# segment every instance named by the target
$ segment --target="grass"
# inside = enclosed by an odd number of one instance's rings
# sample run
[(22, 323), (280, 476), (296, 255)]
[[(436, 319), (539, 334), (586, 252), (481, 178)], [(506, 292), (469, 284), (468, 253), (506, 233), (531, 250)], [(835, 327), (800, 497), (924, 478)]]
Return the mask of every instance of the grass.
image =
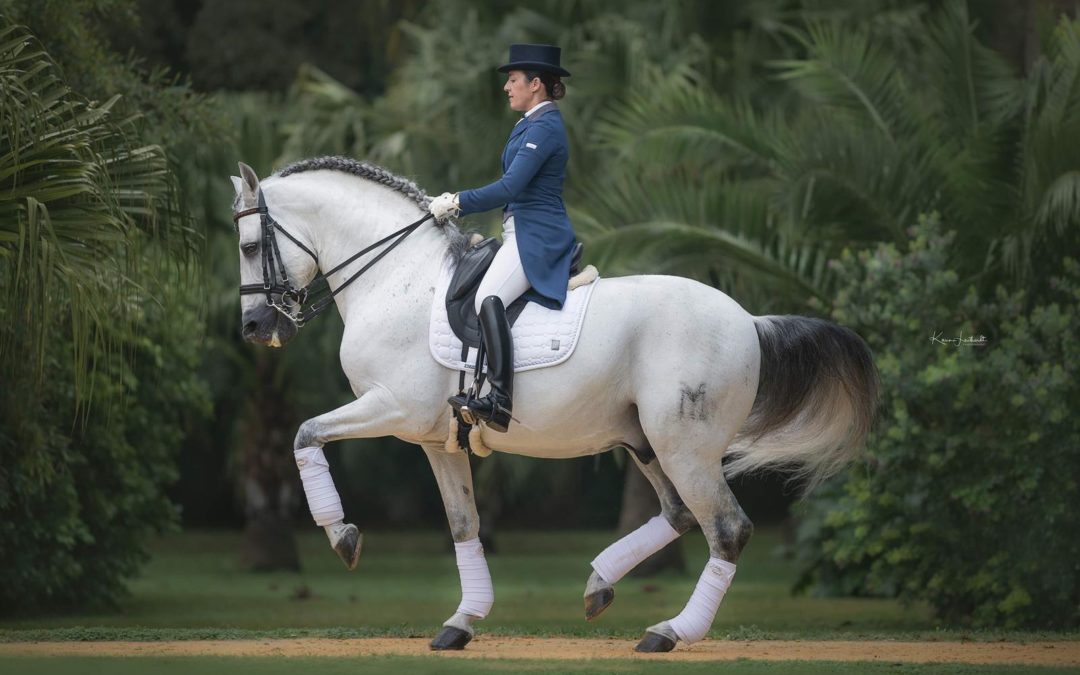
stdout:
[[(91, 626), (101, 629), (187, 629), (294, 633), (291, 629), (340, 630), (340, 635), (427, 635), (452, 613), (460, 598), (457, 572), (447, 535), (440, 533), (367, 533), (360, 567), (348, 573), (329, 548), (321, 531), (312, 528), (299, 535), (303, 572), (251, 574), (239, 567), (239, 534), (226, 532), (196, 532), (165, 537), (153, 543), (152, 560), (130, 586), (131, 595), (117, 610), (5, 619), (1, 629), (60, 629)], [(590, 568), (589, 561), (610, 542), (611, 534), (591, 532), (506, 532), (498, 540), (498, 552), (488, 557), (497, 595), (494, 609), (482, 627), (501, 634), (638, 635), (646, 626), (679, 613), (692, 591), (700, 568), (708, 557), (703, 537), (689, 534), (685, 542), (690, 572), (644, 580), (627, 576), (617, 587), (616, 603), (595, 623), (584, 622), (581, 597)], [(788, 593), (795, 574), (792, 564), (772, 554), (780, 541), (776, 533), (760, 532), (750, 544), (714, 627), (714, 635), (802, 632), (884, 632), (934, 630), (934, 625), (924, 607), (903, 607), (889, 600), (796, 598)]]
[(414, 673), (467, 674), (503, 672), (526, 673), (587, 673), (591, 674), (672, 673), (679, 675), (716, 674), (774, 675), (792, 673), (809, 675), (854, 674), (925, 675), (949, 673), (979, 675), (1018, 675), (1075, 672), (1064, 669), (1032, 667), (819, 662), (756, 662), (752, 661), (683, 663), (668, 662), (650, 663), (639, 661), (531, 661), (527, 660), (427, 658), (423, 657), (370, 657), (363, 659), (329, 658), (250, 658), (228, 657), (137, 658), (127, 659), (104, 657), (85, 659), (52, 657), (41, 659), (19, 658), (0, 658), (0, 672), (33, 675), (69, 675), (87, 673), (109, 673), (113, 675), (142, 675), (146, 673), (186, 673), (242, 675), (293, 675), (297, 672), (317, 672), (321, 675), (361, 675), (394, 672)]
[[(303, 572), (251, 574), (239, 566), (239, 534), (228, 532), (195, 532), (163, 537), (152, 545), (152, 560), (130, 586), (131, 594), (117, 610), (6, 618), (0, 622), (0, 641), (125, 639), (130, 640), (286, 637), (430, 636), (460, 601), (457, 573), (447, 535), (440, 532), (368, 533), (359, 569), (348, 573), (329, 548), (321, 531), (312, 528), (299, 535)], [(483, 634), (639, 637), (645, 627), (681, 611), (708, 556), (704, 540), (697, 532), (683, 538), (690, 570), (686, 575), (670, 574), (651, 579), (626, 578), (618, 584), (616, 602), (597, 620), (588, 624), (583, 618), (581, 598), (591, 559), (611, 541), (610, 532), (504, 532), (498, 540), (499, 552), (488, 557), (497, 596), (492, 614), (478, 626)], [(789, 592), (797, 571), (792, 563), (776, 555), (780, 533), (764, 529), (755, 535), (739, 564), (738, 573), (713, 626), (711, 637), (735, 639), (834, 639), (997, 640), (1080, 639), (1079, 635), (1006, 632), (977, 632), (937, 625), (925, 605), (904, 606), (892, 600), (793, 596)]]

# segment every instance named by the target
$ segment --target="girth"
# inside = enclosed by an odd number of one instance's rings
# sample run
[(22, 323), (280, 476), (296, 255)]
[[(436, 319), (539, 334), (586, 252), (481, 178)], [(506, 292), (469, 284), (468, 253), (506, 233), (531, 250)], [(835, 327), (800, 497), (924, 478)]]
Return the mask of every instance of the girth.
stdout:
[[(487, 238), (472, 246), (464, 253), (453, 274), (446, 294), (446, 307), (449, 323), (454, 333), (462, 342), (465, 347), (480, 347), (480, 333), (478, 320), (474, 307), (476, 294), (481, 281), (501, 246), (501, 242), (494, 238)], [(523, 296), (510, 304), (506, 309), (507, 320), (512, 327), (529, 301)], [(583, 252), (583, 243), (577, 242), (573, 250), (570, 277), (578, 274)]]

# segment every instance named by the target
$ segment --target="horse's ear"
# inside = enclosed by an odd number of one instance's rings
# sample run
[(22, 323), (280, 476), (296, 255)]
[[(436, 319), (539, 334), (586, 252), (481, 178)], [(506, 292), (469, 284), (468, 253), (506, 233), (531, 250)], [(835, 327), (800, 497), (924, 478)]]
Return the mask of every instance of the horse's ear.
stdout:
[(253, 204), (255, 201), (255, 196), (259, 187), (259, 180), (253, 169), (248, 165), (240, 161), (238, 164), (242, 179), (242, 186), (241, 191), (245, 204)]
[(235, 192), (237, 196), (242, 196), (242, 192), (243, 184), (241, 178), (237, 176), (230, 176)]

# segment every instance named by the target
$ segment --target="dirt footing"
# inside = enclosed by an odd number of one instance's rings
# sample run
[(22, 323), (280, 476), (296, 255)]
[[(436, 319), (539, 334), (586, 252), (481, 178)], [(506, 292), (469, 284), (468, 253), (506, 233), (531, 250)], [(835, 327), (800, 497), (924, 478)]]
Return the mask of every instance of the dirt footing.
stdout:
[(1080, 642), (1031, 642), (1027, 643), (847, 641), (728, 641), (706, 640), (689, 646), (679, 645), (674, 652), (663, 654), (637, 654), (633, 650), (636, 641), (611, 639), (504, 637), (480, 635), (461, 652), (430, 652), (427, 638), (293, 639), (128, 642), (112, 641), (90, 642), (42, 642), (0, 643), (0, 656), (117, 656), (122, 657), (205, 656), (352, 657), (383, 655), (433, 656), (443, 658), (535, 659), (544, 660), (631, 659), (686, 661), (728, 661), (741, 659), (779, 661), (850, 661), (896, 663), (945, 663), (1058, 666), (1080, 666)]

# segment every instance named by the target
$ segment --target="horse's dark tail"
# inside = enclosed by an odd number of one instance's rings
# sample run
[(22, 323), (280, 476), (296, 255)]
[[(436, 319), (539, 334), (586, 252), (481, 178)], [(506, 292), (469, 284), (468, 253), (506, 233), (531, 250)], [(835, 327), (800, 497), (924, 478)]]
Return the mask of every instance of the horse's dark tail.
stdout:
[(730, 477), (764, 468), (777, 468), (804, 480), (808, 491), (849, 463), (864, 443), (873, 423), (878, 401), (879, 379), (869, 347), (854, 331), (824, 320), (790, 315), (754, 317), (761, 353), (758, 389), (750, 416), (727, 450), (726, 474)]

